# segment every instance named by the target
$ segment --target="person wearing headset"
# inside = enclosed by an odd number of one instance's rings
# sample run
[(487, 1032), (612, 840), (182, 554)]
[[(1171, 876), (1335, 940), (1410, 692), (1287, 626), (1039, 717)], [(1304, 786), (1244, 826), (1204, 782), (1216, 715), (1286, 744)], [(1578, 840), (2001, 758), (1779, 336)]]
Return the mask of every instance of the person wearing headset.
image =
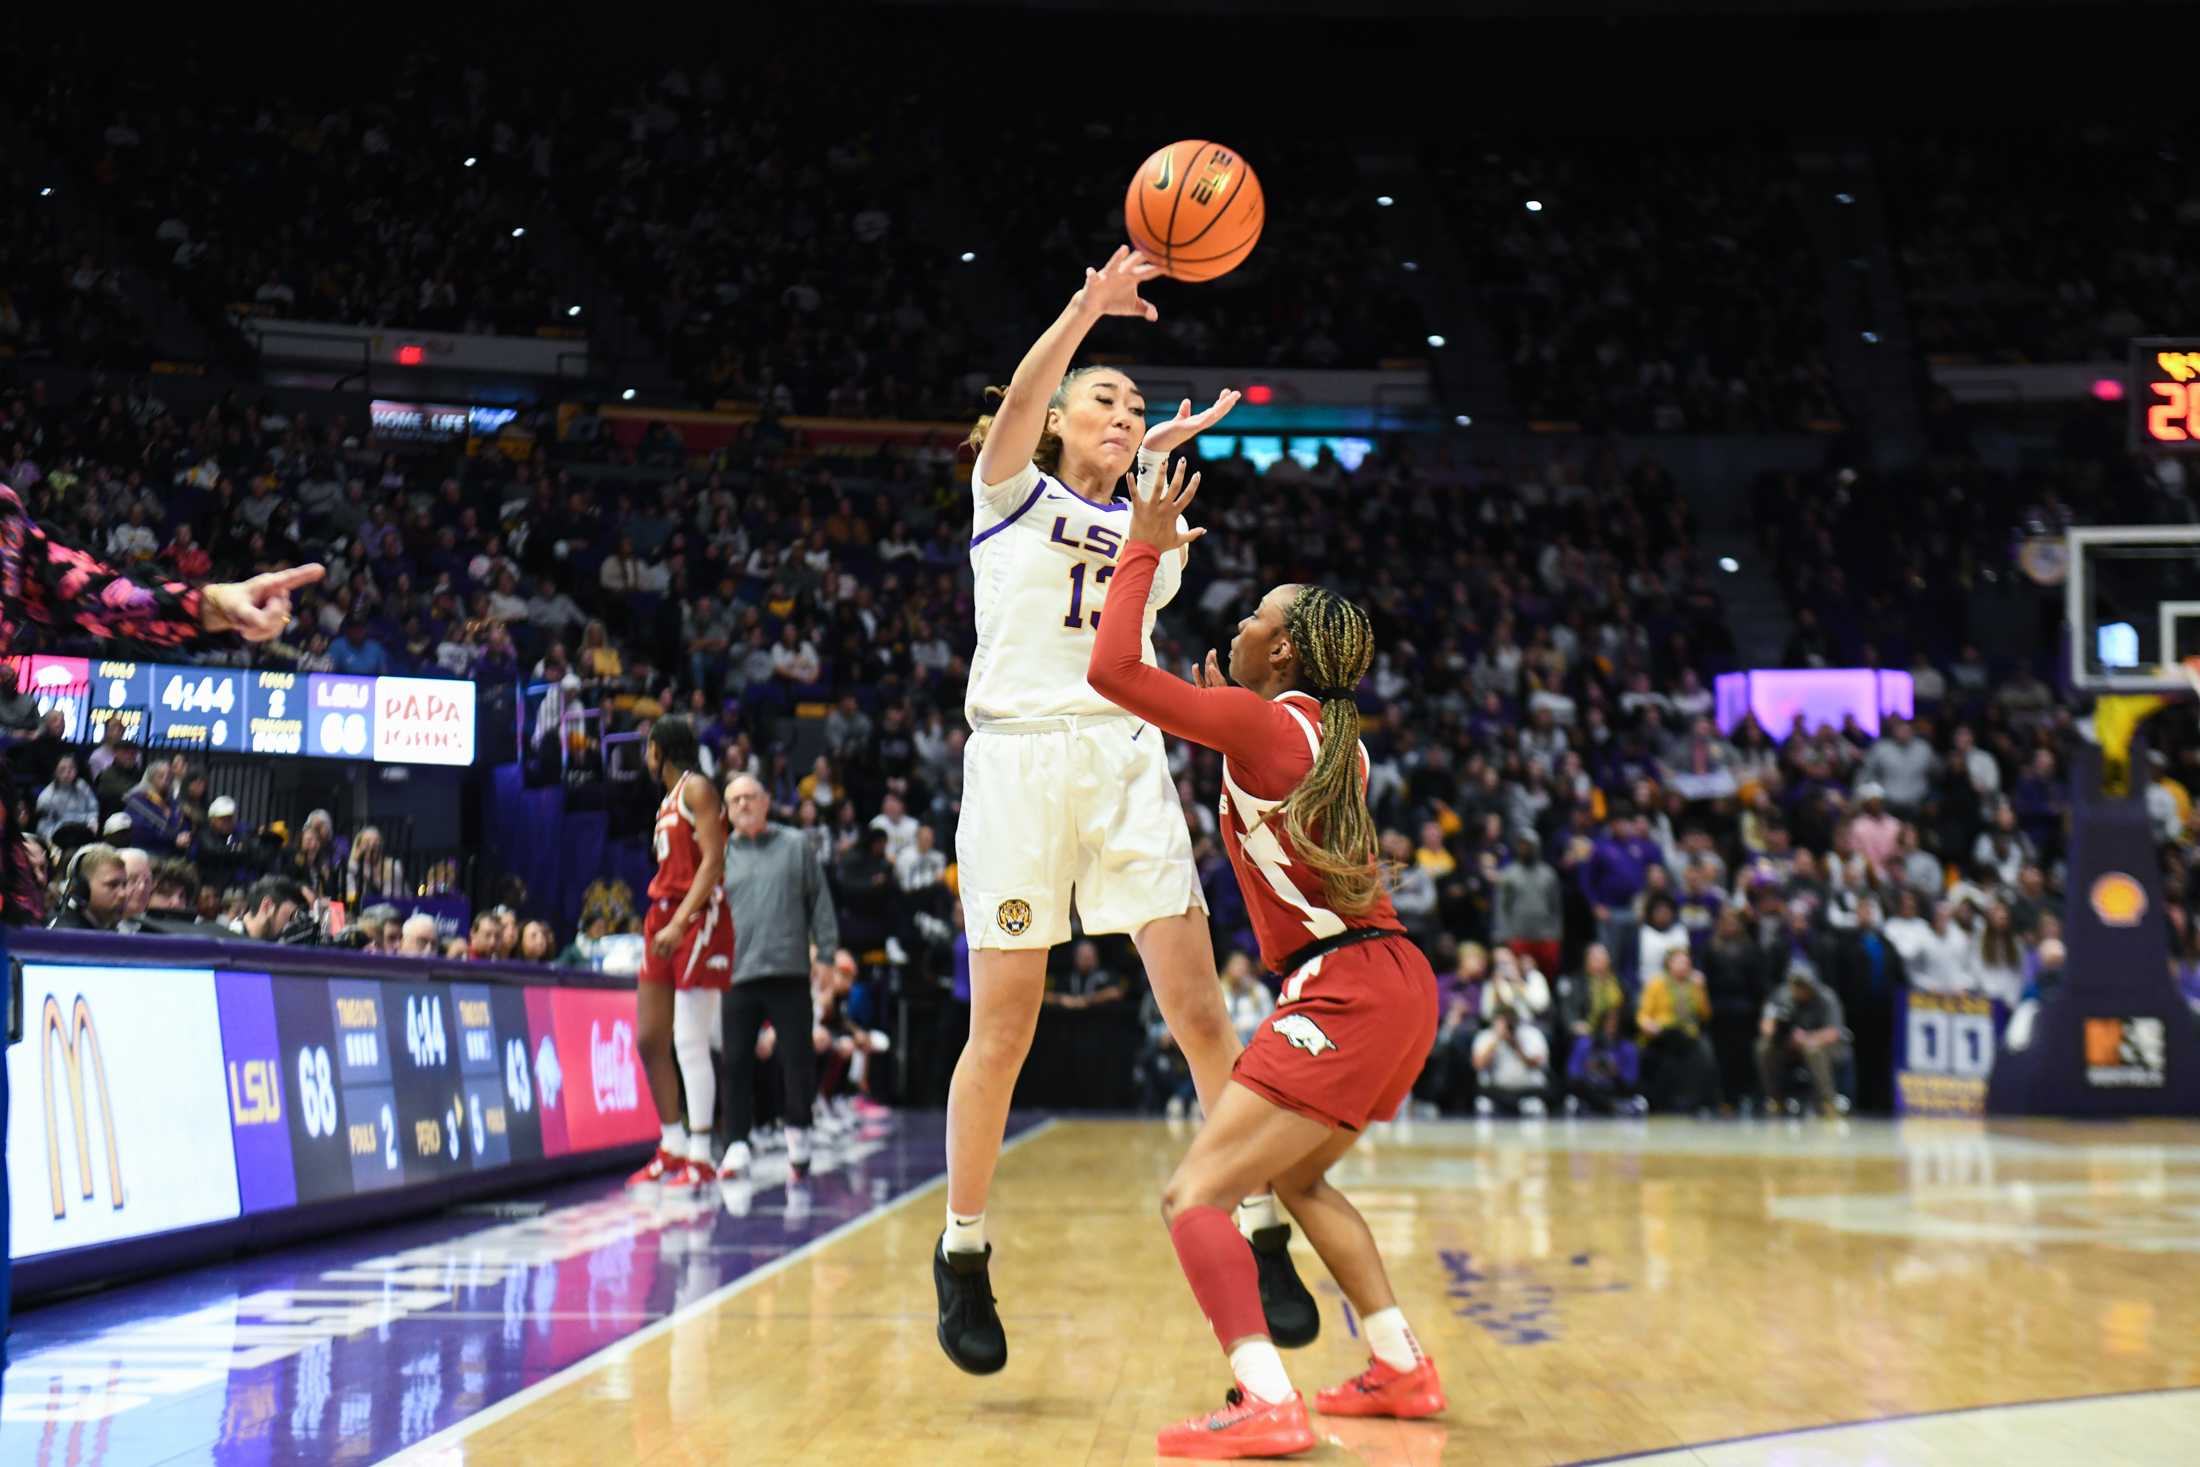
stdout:
[[(317, 563), (264, 573), (240, 582), (194, 584), (111, 567), (84, 551), (49, 538), (11, 487), (0, 483), (0, 657), (12, 652), (26, 623), (104, 638), (124, 638), (155, 647), (180, 647), (207, 636), (233, 633), (249, 642), (263, 642), (279, 636), (292, 621), (292, 593), (322, 580), (326, 569)], [(30, 859), (20, 840), (0, 841), (0, 923), (18, 924), (35, 919), (36, 906), (22, 899), (28, 888)], [(0, 1063), (0, 1369), (6, 1365), (9, 1245), (6, 1146), (8, 1097), (4, 1063)], [(119, 857), (109, 879), (120, 881)], [(82, 898), (89, 910), (93, 895)]]
[(81, 846), (67, 866), (62, 904), (46, 925), (51, 929), (59, 930), (117, 932), (125, 914), (129, 881), (125, 862), (119, 849), (102, 841)]

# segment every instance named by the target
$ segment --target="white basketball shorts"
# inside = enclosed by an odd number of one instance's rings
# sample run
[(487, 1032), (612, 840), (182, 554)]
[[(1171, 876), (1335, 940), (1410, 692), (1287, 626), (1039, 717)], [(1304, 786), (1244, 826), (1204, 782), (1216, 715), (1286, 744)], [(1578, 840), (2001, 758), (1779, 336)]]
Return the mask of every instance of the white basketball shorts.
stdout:
[(1205, 907), (1181, 803), (1169, 772), (1161, 731), (1130, 716), (1080, 716), (988, 723), (966, 742), (964, 792), (956, 845), (960, 895), (971, 949), (1044, 949), (1069, 939), (1072, 896), (1085, 934), (1135, 933), (1150, 921)]

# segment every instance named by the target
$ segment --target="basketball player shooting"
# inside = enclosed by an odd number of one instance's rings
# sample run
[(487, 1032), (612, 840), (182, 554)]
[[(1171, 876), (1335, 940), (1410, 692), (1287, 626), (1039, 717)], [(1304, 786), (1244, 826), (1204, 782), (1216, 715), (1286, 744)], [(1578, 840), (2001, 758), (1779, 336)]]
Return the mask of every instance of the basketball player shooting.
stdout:
[[(957, 836), (960, 889), (972, 959), (972, 1029), (949, 1086), (947, 1225), (932, 1258), (942, 1348), (959, 1368), (978, 1375), (1002, 1370), (1008, 1350), (991, 1287), (985, 1212), (1014, 1084), (1029, 1051), (1044, 993), (1047, 950), (1069, 938), (1072, 888), (1085, 932), (1132, 934), (1163, 1017), (1187, 1059), (1203, 1106), (1217, 1104), (1239, 1047), (1219, 983), (1190, 837), (1158, 729), (1112, 704), (1088, 684), (1085, 673), (1103, 608), (1148, 661), (1155, 616), (1177, 593), (1186, 556), (1181, 548), (1157, 562), (1134, 598), (1109, 594), (1131, 504), (1114, 492), (1135, 464), (1151, 464), (1223, 418), (1238, 400), (1231, 390), (1196, 416), (1187, 400), (1174, 418), (1149, 430), (1138, 386), (1119, 370), (1069, 365), (1089, 329), (1106, 316), (1157, 319), (1138, 291), (1156, 267), (1125, 246), (1094, 271), (1020, 363), (995, 412), (975, 426), (972, 542), (977, 634), (966, 703), (965, 794)], [(1289, 1231), (1259, 1179), (1253, 1180), (1238, 1219), (1252, 1244), (1274, 1339), (1297, 1346), (1316, 1338), (1320, 1316), (1289, 1260)]]
[[(1108, 620), (1096, 634), (1089, 670), (1090, 686), (1136, 716), (1224, 755), (1222, 834), (1267, 966), (1284, 979), (1280, 1007), (1262, 1024), (1164, 1192), (1163, 1215), (1183, 1270), (1231, 1365), (1236, 1382), (1223, 1409), (1160, 1433), (1159, 1454), (1211, 1458), (1284, 1455), (1316, 1445), (1308, 1416), (1263, 1321), (1256, 1269), (1226, 1211), (1250, 1187), (1270, 1181), (1361, 1318), (1373, 1357), (1363, 1374), (1316, 1397), (1324, 1414), (1421, 1417), (1445, 1408), (1435, 1369), (1407, 1327), (1366, 1221), (1325, 1176), (1371, 1121), (1393, 1118), (1427, 1059), (1438, 1024), (1434, 973), (1404, 931), (1380, 880), (1374, 821), (1366, 802), (1367, 759), (1353, 693), (1373, 659), (1372, 625), (1363, 610), (1319, 586), (1282, 585), (1268, 592), (1231, 642), (1228, 678), (1209, 651), (1197, 688), (1152, 666), (1127, 621)], [(1113, 594), (1137, 605), (1147, 594), (1159, 562), (1201, 536), (1181, 519), (1199, 486), (1179, 462), (1165, 485), (1138, 486)]]

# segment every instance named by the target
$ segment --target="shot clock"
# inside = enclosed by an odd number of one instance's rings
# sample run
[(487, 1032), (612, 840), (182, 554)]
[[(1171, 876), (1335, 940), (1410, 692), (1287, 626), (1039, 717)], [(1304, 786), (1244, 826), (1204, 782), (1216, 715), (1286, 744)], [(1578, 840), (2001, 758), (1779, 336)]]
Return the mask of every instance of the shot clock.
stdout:
[(2133, 338), (2126, 396), (2129, 407), (2129, 438), (2133, 449), (2175, 453), (2200, 453), (2200, 338)]

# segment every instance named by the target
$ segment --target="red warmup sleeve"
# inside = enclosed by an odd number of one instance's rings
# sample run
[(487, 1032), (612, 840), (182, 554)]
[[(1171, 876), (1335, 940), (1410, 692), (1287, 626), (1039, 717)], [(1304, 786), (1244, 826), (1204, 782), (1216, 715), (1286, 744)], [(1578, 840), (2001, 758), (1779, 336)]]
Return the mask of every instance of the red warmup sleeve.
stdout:
[(1142, 614), (1158, 564), (1159, 550), (1148, 542), (1132, 541), (1126, 545), (1109, 584), (1107, 606), (1122, 609), (1101, 614), (1088, 669), (1088, 680), (1095, 691), (1119, 707), (1172, 735), (1202, 744), (1249, 768), (1259, 766), (1262, 749), (1275, 747), (1275, 720), (1287, 717), (1261, 696), (1241, 687), (1200, 688), (1142, 661)]
[(83, 631), (98, 637), (124, 637), (159, 646), (178, 646), (200, 638), (201, 590), (188, 584), (132, 575), (108, 566), (82, 551), (49, 540), (12, 491), (0, 485), (0, 638), (12, 642), (14, 630), (24, 621)]

